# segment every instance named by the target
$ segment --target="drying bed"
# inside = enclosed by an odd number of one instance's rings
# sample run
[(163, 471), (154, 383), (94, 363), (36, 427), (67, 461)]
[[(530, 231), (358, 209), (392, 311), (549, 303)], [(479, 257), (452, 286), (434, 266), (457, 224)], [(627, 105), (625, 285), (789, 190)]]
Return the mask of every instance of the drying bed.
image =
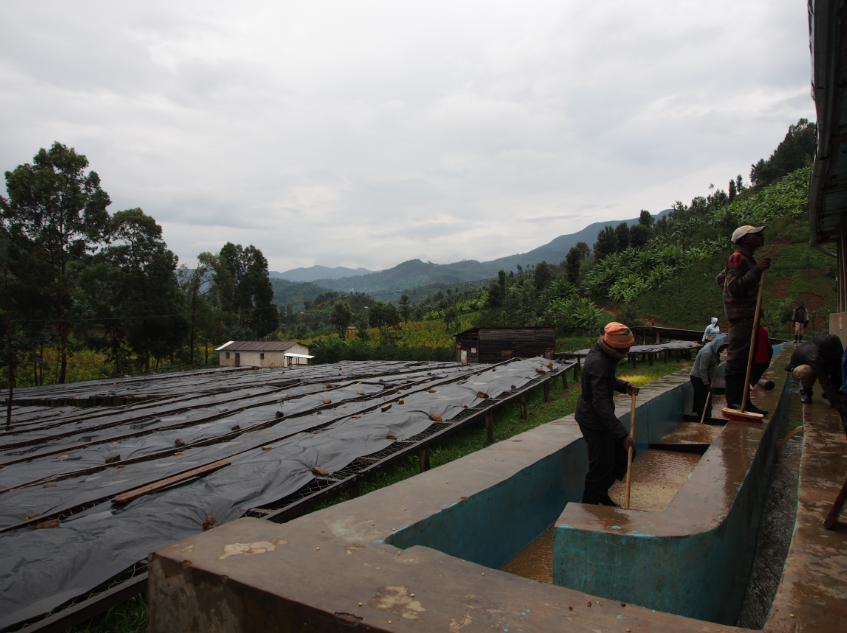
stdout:
[[(15, 407), (13, 431), (0, 435), (0, 583), (0, 627), (11, 630), (28, 623), (31, 630), (62, 616), (50, 613), (69, 606), (71, 612), (92, 593), (125, 598), (129, 586), (141, 591), (147, 574), (143, 560), (151, 549), (246, 515), (282, 521), (301, 512), (319, 498), (348, 489), (355, 492), (366, 474), (415, 450), (425, 467), (427, 445), (466, 424), (485, 417), (490, 409), (514, 398), (524, 401), (526, 392), (562, 375), (570, 368), (538, 358), (489, 366), (442, 363), (387, 362), (344, 363), (295, 369), (192, 372), (126, 380), (121, 384), (88, 384), (46, 388), (43, 397), (35, 390), (23, 393), (22, 399), (62, 401), (75, 392), (86, 405), (113, 390), (118, 398), (134, 398), (135, 404), (119, 407), (45, 409), (28, 405)], [(118, 496), (139, 489), (146, 493), (117, 504)]]

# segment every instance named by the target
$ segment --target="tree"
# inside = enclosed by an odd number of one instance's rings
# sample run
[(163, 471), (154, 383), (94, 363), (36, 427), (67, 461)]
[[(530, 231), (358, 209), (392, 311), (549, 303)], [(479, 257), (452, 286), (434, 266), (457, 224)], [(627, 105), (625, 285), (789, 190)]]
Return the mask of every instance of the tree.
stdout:
[(12, 241), (19, 243), (27, 239), (39, 257), (49, 264), (51, 276), (44, 290), (52, 299), (52, 313), (58, 330), (60, 363), (59, 382), (64, 384), (67, 374), (67, 346), (71, 325), (69, 321), (74, 282), (70, 273), (72, 264), (87, 257), (103, 239), (108, 220), (109, 195), (100, 187), (100, 179), (96, 172), (86, 170), (89, 164), (87, 158), (73, 149), (55, 142), (49, 150), (40, 149), (30, 164), (19, 165), (14, 171), (5, 173), (8, 199), (0, 197), (0, 205)]
[(615, 234), (617, 242), (617, 252), (620, 252), (629, 247), (630, 235), (630, 228), (627, 222), (622, 222), (615, 228)]
[(189, 363), (194, 364), (195, 344), (195, 338), (198, 312), (208, 290), (208, 278), (212, 269), (213, 254), (207, 252), (199, 254), (197, 266), (193, 269), (189, 269), (184, 265), (180, 266), (178, 276), (181, 289), (185, 297), (189, 323)]
[(638, 222), (639, 225), (647, 227), (648, 229), (652, 227), (654, 223), (654, 219), (650, 212), (646, 210), (641, 210)]
[(591, 254), (591, 250), (587, 243), (579, 241), (575, 246), (580, 251), (582, 255), (582, 259), (586, 259)]
[(617, 252), (618, 241), (616, 236), (615, 229), (610, 226), (606, 226), (599, 232), (597, 241), (594, 246), (595, 257), (599, 260), (601, 260), (610, 254)]
[(399, 301), (399, 311), (403, 322), (408, 322), (410, 317), (411, 310), (411, 306), (410, 299), (408, 294), (403, 293)]
[(639, 248), (646, 245), (650, 238), (650, 228), (640, 223), (631, 227), (630, 232), (630, 246), (634, 248)]
[(149, 372), (151, 352), (160, 358), (170, 355), (182, 342), (188, 324), (182, 315), (180, 291), (175, 273), (177, 258), (166, 246), (162, 238), (162, 229), (152, 218), (137, 208), (115, 213), (110, 222), (110, 245), (101, 251), (100, 258), (118, 274), (120, 282), (115, 286), (114, 304), (120, 306), (131, 346), (144, 357), (144, 370)]
[(276, 307), (273, 303), (273, 287), (269, 279), (268, 264), (260, 249), (250, 245), (246, 248), (229, 242), (222, 247), (218, 256), (211, 261), (214, 273), (212, 277), (214, 296), (217, 304), (225, 311), (237, 315), (237, 326), (242, 331), (248, 331), (260, 339), (275, 331), (279, 324), (279, 315)]
[(761, 159), (755, 164), (751, 166), (750, 179), (754, 186), (761, 187), (769, 185), (792, 172), (811, 163), (814, 159), (816, 150), (817, 132), (816, 123), (811, 123), (806, 119), (800, 119), (796, 125), (791, 125), (783, 140), (767, 160)]
[(539, 293), (549, 286), (552, 281), (552, 274), (549, 266), (545, 261), (541, 261), (535, 268), (533, 278), (535, 288)]
[(339, 332), (341, 339), (346, 338), (347, 328), (350, 326), (354, 319), (354, 314), (348, 303), (340, 301), (334, 304), (330, 319), (331, 322)]
[(569, 250), (566, 256), (565, 265), (567, 278), (570, 283), (575, 285), (578, 282), (580, 269), (582, 263), (583, 257), (581, 250), (576, 246), (572, 246)]
[(732, 202), (735, 198), (737, 193), (736, 182), (732, 178), (729, 182), (728, 191), (729, 201)]

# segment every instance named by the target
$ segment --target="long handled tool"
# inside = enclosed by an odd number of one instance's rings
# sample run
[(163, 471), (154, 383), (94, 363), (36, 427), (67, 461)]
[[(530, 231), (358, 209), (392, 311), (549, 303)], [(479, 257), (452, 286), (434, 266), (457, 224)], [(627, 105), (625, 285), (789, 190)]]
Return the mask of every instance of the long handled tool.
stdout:
[(761, 422), (764, 418), (763, 414), (747, 412), (745, 410), (749, 401), (750, 385), (749, 385), (752, 369), (759, 326), (764, 284), (765, 278), (767, 271), (762, 271), (760, 280), (757, 301), (753, 323), (753, 329), (747, 367), (746, 375), (744, 383), (744, 392), (740, 409), (723, 408), (722, 413), (725, 418), (754, 422)]
[(718, 362), (712, 375), (709, 385), (709, 391), (704, 405), (702, 414), (701, 415), (700, 424), (703, 424), (705, 420), (707, 412), (709, 408), (714, 381), (717, 375), (717, 372), (720, 365), (720, 358), (718, 358)]
[[(634, 449), (631, 446), (628, 450), (628, 462), (626, 478), (625, 501), (625, 509), (629, 509), (630, 505), (631, 475)], [(636, 405), (636, 394), (633, 393), (631, 398), (630, 437), (634, 438)]]

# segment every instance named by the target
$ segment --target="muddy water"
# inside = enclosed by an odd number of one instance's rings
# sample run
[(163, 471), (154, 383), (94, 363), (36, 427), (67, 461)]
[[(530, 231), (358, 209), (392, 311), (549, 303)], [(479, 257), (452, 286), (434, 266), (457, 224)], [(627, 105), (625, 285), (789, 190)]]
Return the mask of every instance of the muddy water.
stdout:
[[(754, 561), (746, 596), (739, 615), (737, 626), (752, 629), (762, 629), (765, 623), (780, 582), (783, 569), (792, 538), (797, 512), (799, 467), (803, 444), (802, 432), (786, 442), (775, 465), (764, 506)], [(788, 411), (789, 418), (785, 434), (802, 424), (802, 407), (796, 394), (792, 393)]]
[(500, 569), (507, 572), (542, 582), (552, 583), (553, 524), (538, 537), (504, 564)]
[[(650, 511), (664, 511), (674, 497), (700, 459), (701, 455), (649, 450), (633, 463), (630, 507), (637, 510)], [(552, 582), (552, 525), (538, 537), (503, 565), (500, 570), (543, 582)], [(662, 443), (710, 443), (723, 428), (693, 423), (682, 423), (674, 431), (663, 438)], [(624, 504), (625, 487), (623, 482), (617, 482), (609, 491), (610, 496), (620, 505)]]

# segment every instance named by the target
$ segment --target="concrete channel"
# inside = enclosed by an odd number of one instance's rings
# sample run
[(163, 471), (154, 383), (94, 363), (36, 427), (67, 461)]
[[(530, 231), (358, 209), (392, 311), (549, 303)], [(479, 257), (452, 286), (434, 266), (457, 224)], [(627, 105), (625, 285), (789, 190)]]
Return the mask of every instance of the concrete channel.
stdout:
[[(584, 445), (572, 416), (555, 421), (398, 484), (280, 525), (245, 518), (154, 552), (150, 558), (150, 631), (332, 631), (358, 627), (364, 630), (643, 631), (733, 631), (748, 582), (764, 495), (772, 469), (775, 446), (786, 423), (790, 389), (785, 384), (786, 353), (776, 357), (770, 376), (779, 386), (769, 394), (756, 393), (757, 402), (774, 412), (767, 425), (729, 422), (702, 457), (663, 513), (579, 505), (586, 462)], [(826, 509), (820, 501), (805, 509), (802, 500), (785, 572), (764, 630), (839, 630), (844, 617), (847, 560), (839, 553), (822, 562), (824, 545), (843, 553), (847, 532), (825, 533), (815, 521)], [(685, 371), (643, 388), (636, 416), (641, 452), (673, 431), (690, 395)], [(556, 523), (551, 574), (560, 587), (497, 569)], [(806, 412), (806, 427), (821, 426), (815, 441), (838, 444), (826, 456), (839, 474), (847, 468), (843, 437), (822, 404)], [(804, 450), (799, 492), (820, 500), (840, 484), (824, 484), (817, 464), (813, 469)], [(627, 422), (629, 400), (621, 397), (617, 414)], [(804, 605), (803, 596), (815, 596), (814, 605)], [(816, 629), (800, 625), (814, 619)]]

